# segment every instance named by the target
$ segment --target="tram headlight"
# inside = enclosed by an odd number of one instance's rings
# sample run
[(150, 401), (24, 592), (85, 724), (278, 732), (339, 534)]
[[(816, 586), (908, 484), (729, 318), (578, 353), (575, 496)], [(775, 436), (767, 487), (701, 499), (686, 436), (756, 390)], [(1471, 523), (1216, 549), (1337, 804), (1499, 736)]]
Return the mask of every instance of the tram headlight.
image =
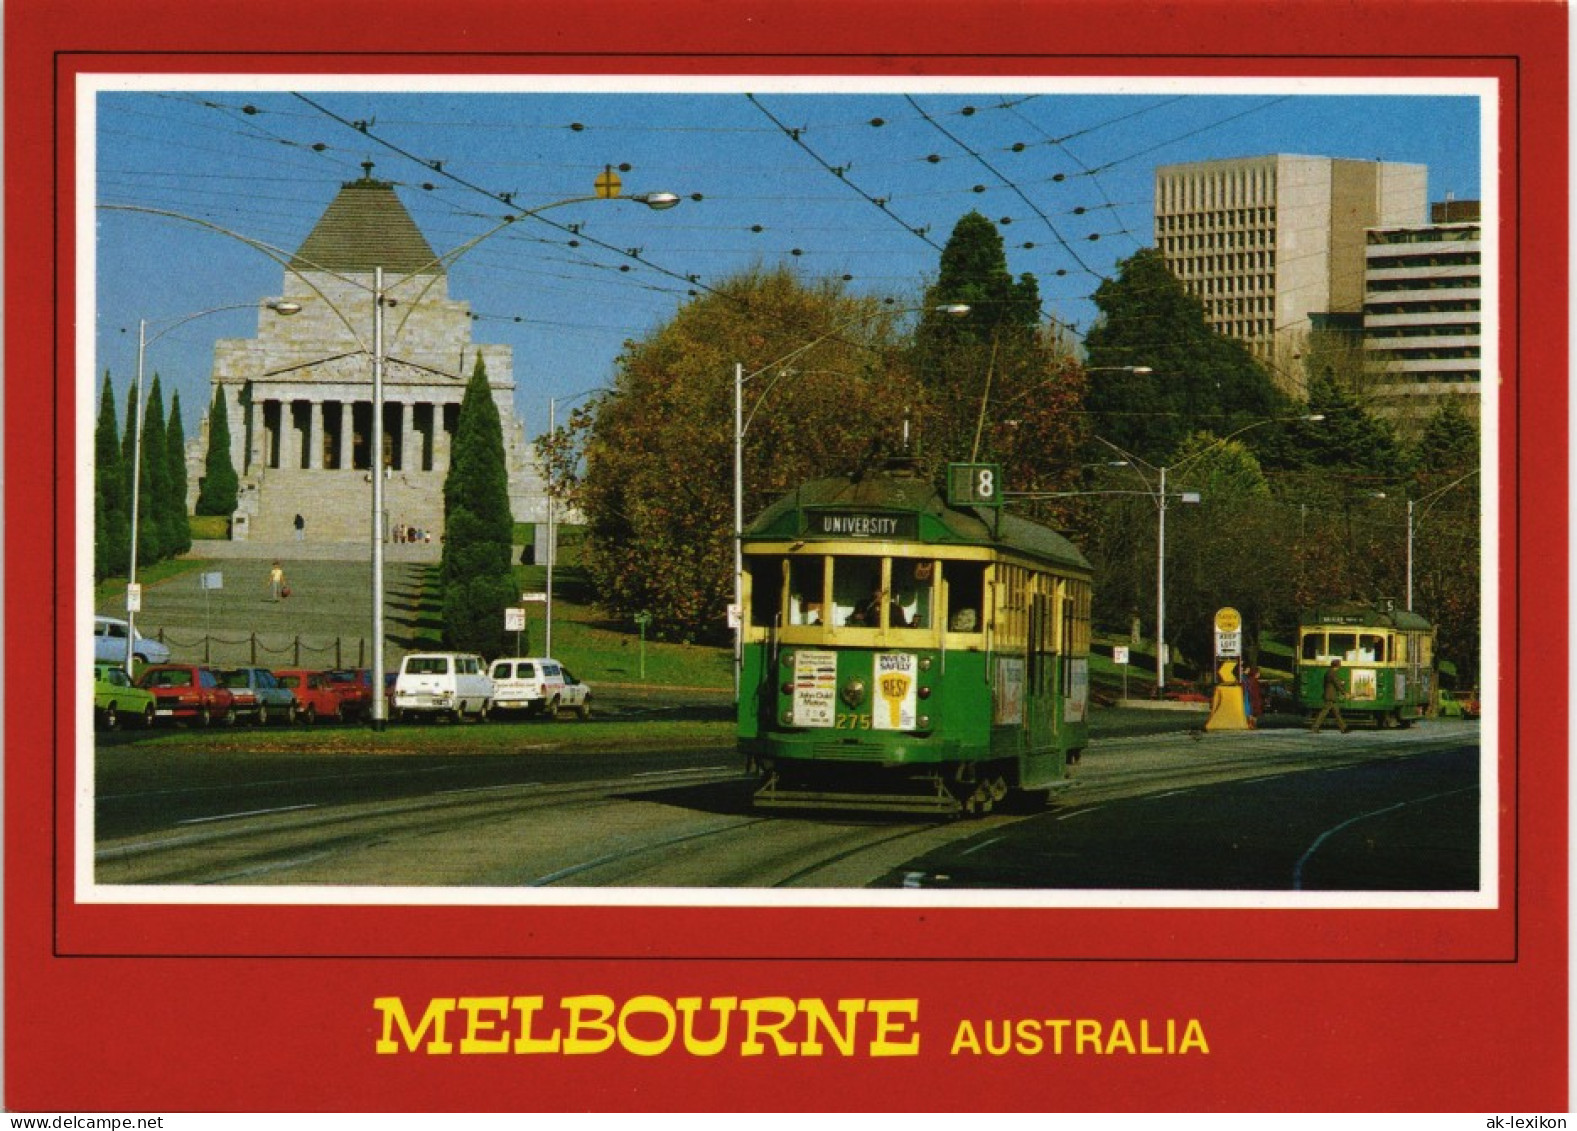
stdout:
[(917, 730), (929, 730), (931, 726), (931, 720), (929, 716), (925, 715), (920, 715), (917, 719)]
[(932, 658), (929, 656), (922, 656), (919, 660), (918, 664), (920, 671), (929, 671), (932, 666)]

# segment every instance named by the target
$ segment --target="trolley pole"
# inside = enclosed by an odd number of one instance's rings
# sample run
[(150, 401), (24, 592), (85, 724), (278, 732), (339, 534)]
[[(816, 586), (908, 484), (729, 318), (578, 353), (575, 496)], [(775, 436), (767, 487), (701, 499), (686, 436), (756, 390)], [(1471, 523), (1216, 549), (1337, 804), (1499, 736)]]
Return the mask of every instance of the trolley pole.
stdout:
[(743, 417), (742, 408), (743, 364), (736, 362), (734, 377), (734, 389), (733, 514), (733, 598), (734, 602), (733, 659), (733, 688), (736, 706), (739, 701), (742, 659), (742, 557), (743, 479), (742, 457), (743, 449)]
[(1156, 662), (1156, 675), (1155, 698), (1159, 700), (1164, 697), (1166, 644), (1165, 639), (1165, 526), (1167, 506), (1166, 483), (1166, 466), (1159, 467), (1158, 511)]

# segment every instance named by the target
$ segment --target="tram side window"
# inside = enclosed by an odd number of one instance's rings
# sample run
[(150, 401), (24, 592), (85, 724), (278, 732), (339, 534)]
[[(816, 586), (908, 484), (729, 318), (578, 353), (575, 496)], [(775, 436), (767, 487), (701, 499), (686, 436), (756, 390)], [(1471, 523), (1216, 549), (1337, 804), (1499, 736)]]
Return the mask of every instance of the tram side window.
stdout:
[(985, 563), (950, 561), (943, 566), (947, 589), (948, 606), (944, 613), (948, 632), (983, 632), (984, 619)]
[(833, 576), (833, 623), (835, 627), (852, 626), (874, 627), (876, 623), (868, 623), (872, 598), (881, 591), (881, 560), (877, 558), (853, 557), (839, 557), (834, 559)]
[[(891, 566), (892, 601), (901, 612), (908, 627), (917, 628), (929, 628), (932, 624), (932, 604), (936, 562), (930, 559), (893, 558)], [(896, 615), (890, 612), (893, 627), (903, 627), (897, 623)]]
[(778, 556), (749, 556), (745, 562), (745, 568), (750, 580), (750, 623), (757, 627), (774, 627), (778, 622), (781, 610), (783, 558)]
[(819, 625), (824, 623), (823, 611), (825, 602), (824, 585), (824, 558), (818, 557), (797, 557), (789, 559), (789, 624), (799, 626)]
[(1386, 650), (1386, 643), (1384, 635), (1364, 633), (1359, 636), (1358, 646), (1356, 659), (1361, 662), (1370, 662), (1383, 663), (1387, 661)]

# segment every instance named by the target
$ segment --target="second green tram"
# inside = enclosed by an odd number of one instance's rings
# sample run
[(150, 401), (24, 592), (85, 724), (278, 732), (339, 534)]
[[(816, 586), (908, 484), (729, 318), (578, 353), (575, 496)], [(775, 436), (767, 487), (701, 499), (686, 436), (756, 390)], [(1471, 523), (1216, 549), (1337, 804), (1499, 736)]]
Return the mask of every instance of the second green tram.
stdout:
[(1434, 627), (1424, 616), (1388, 605), (1374, 606), (1347, 604), (1312, 610), (1300, 616), (1295, 680), (1299, 710), (1307, 716), (1317, 712), (1323, 704), (1324, 678), (1332, 660), (1338, 660), (1343, 694), (1337, 703), (1345, 718), (1372, 721), (1379, 727), (1409, 726), (1429, 710), (1435, 684)]
[(741, 751), (762, 776), (757, 806), (964, 813), (987, 811), (1014, 790), (1040, 796), (1065, 782), (1088, 741), (1091, 565), (1069, 541), (1049, 528), (989, 509), (952, 507), (919, 471), (901, 462), (861, 477), (808, 482), (767, 509), (743, 536), (744, 612), (738, 725)]

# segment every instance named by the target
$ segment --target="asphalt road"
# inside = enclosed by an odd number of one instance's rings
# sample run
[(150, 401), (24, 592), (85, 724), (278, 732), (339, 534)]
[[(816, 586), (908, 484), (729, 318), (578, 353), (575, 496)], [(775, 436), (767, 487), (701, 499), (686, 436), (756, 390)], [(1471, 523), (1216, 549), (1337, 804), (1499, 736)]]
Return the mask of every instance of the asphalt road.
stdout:
[(728, 744), (678, 749), (569, 750), (554, 746), (554, 725), (521, 726), (522, 743), (507, 753), (307, 754), (225, 752), (122, 743), (99, 751), (95, 813), (99, 880), (108, 883), (228, 883), (570, 886), (1443, 891), (1475, 888), (1478, 869), (1478, 724), (1438, 721), (1399, 731), (1310, 735), (1295, 727), (1213, 736), (1179, 729), (1175, 718), (1166, 732), (1142, 733), (1147, 722), (1092, 743), (1074, 783), (1041, 812), (1008, 808), (976, 821), (761, 812), (751, 806), (753, 783)]

